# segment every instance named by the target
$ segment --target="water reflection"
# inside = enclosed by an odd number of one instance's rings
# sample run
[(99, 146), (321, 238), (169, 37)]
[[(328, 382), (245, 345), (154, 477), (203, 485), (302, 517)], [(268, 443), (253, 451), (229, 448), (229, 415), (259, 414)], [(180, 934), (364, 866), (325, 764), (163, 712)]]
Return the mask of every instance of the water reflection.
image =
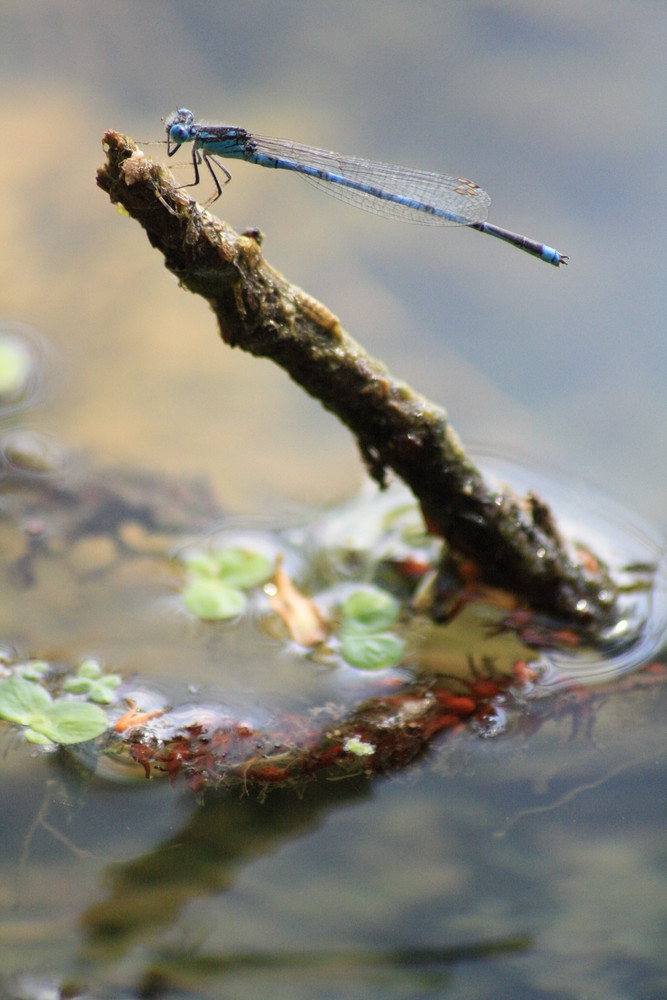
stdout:
[[(32, 808), (41, 821), (31, 826), (30, 867), (22, 869), (20, 911), (41, 895), (44, 916), (77, 923), (83, 935), (77, 951), (53, 960), (66, 979), (97, 996), (148, 995), (246, 996), (265, 989), (279, 971), (275, 996), (359, 996), (437, 996), (443, 988), (466, 989), (466, 995), (489, 998), (493, 983), (527, 996), (545, 989), (585, 992), (593, 978), (611, 990), (613, 959), (624, 928), (642, 929), (635, 941), (624, 938), (635, 981), (650, 985), (659, 974), (659, 963), (643, 947), (660, 936), (662, 825), (661, 791), (666, 760), (658, 734), (664, 707), (665, 684), (599, 692), (590, 702), (574, 699), (565, 713), (555, 698), (550, 713), (543, 702), (510, 737), (484, 744), (470, 734), (439, 743), (406, 781), (378, 784), (361, 778), (313, 784), (299, 797), (291, 790), (275, 790), (264, 801), (227, 792), (198, 806), (167, 785), (146, 784), (134, 793), (93, 782), (82, 796), (78, 782), (60, 775), (56, 784), (27, 786), (21, 797), (28, 811), (14, 816), (12, 853), (22, 851), (21, 837)], [(48, 877), (50, 856), (81, 885), (65, 904), (45, 884), (36, 898), (38, 872)], [(552, 966), (564, 935), (581, 937), (580, 955), (574, 965), (556, 975)], [(624, 900), (622, 911), (612, 903), (619, 893)], [(68, 822), (76, 804), (76, 829)]]
[[(661, 782), (664, 780), (664, 751), (657, 735), (664, 715), (665, 669), (660, 664), (634, 675), (628, 672), (660, 649), (665, 625), (661, 543), (625, 516), (607, 516), (600, 500), (562, 488), (572, 532), (593, 535), (615, 571), (630, 563), (652, 583), (628, 598), (636, 623), (648, 622), (647, 640), (591, 665), (577, 655), (550, 661), (558, 682), (537, 698), (535, 684), (515, 683), (511, 698), (495, 705), (506, 724), (493, 730), (498, 738), (481, 742), (457, 716), (436, 740), (434, 728), (404, 779), (385, 784), (367, 777), (363, 763), (342, 779), (276, 789), (264, 799), (247, 795), (242, 781), (197, 806), (178, 783), (146, 781), (140, 767), (129, 785), (96, 767), (95, 753), (30, 756), (25, 746), (7, 743), (3, 782), (4, 896), (17, 909), (7, 923), (7, 971), (29, 967), (57, 970), (55, 981), (78, 982), (93, 994), (192, 992), (218, 997), (225, 987), (241, 993), (267, 987), (277, 968), (292, 1000), (324, 982), (337, 996), (435, 995), (472, 967), (507, 990), (533, 990), (552, 972), (559, 931), (571, 917), (583, 926), (598, 921), (593, 946), (598, 959), (578, 972), (580, 993), (591, 975), (608, 982), (612, 951), (621, 932), (613, 917), (591, 910), (574, 884), (564, 896), (563, 875), (573, 863), (595, 893), (609, 896), (611, 883), (624, 885), (644, 941), (652, 941), (655, 891), (629, 895), (622, 871), (631, 872), (632, 885), (660, 884), (656, 864), (662, 846)], [(176, 705), (171, 723), (187, 727), (215, 689), (233, 726), (244, 715), (246, 737), (255, 726), (271, 732), (275, 691), (292, 713), (335, 696), (346, 710), (378, 680), (352, 683), (350, 666), (336, 670), (301, 656), (287, 657), (276, 636), (262, 632), (255, 619), (227, 631), (170, 614), (164, 596), (176, 601), (178, 576), (171, 558), (175, 544), (199, 528), (212, 537), (238, 538), (239, 526), (220, 529), (220, 512), (205, 487), (134, 472), (56, 466), (37, 476), (29, 463), (6, 462), (3, 481), (3, 632), (7, 670), (19, 656), (46, 655), (63, 670), (88, 653), (129, 677), (119, 692)], [(355, 503), (316, 522), (312, 536), (303, 527), (286, 532), (300, 568), (314, 538), (329, 539), (331, 558), (318, 563), (329, 594), (364, 562), (359, 525), (367, 525), (370, 511)], [(471, 621), (421, 637), (417, 664), (484, 685), (490, 678), (460, 673), (470, 668)], [(404, 503), (399, 513), (380, 506), (396, 533), (403, 562), (417, 540)], [(495, 638), (494, 657), (510, 668), (523, 649), (516, 636)], [(629, 943), (636, 975), (650, 981), (657, 969), (654, 960)], [(362, 529), (362, 539), (374, 538), (390, 564), (387, 536)], [(488, 609), (481, 615), (481, 644), (488, 655)], [(580, 682), (600, 681), (596, 663), (604, 660), (606, 685), (585, 687)], [(8, 996), (30, 995), (28, 987), (7, 985)], [(508, 466), (499, 471), (514, 483), (517, 470)], [(553, 481), (541, 484), (550, 499)]]

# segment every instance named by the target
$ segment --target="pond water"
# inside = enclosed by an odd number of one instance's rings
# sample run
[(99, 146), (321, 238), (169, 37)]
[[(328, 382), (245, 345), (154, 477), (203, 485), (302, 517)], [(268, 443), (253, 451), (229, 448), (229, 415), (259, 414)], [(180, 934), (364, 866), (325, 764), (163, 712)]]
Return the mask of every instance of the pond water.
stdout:
[(127, 788), (80, 781), (15, 747), (5, 753), (3, 773), (3, 924), (1, 954), (7, 997), (46, 996), (35, 984), (68, 981), (92, 985), (95, 996), (298, 997), (413, 996), (658, 998), (664, 991), (664, 752), (658, 737), (665, 708), (651, 687), (609, 696), (588, 706), (593, 718), (580, 718), (581, 707), (542, 722), (539, 730), (485, 742), (468, 733), (449, 748), (443, 744), (409, 773), (384, 781), (312, 785), (298, 799), (293, 791), (271, 793), (265, 802), (231, 793), (200, 807), (167, 783)]
[[(576, 504), (596, 522), (597, 494), (580, 491), (584, 481), (617, 499), (664, 533), (664, 283), (655, 264), (665, 252), (664, 107), (667, 15), (660, 5), (489, 3), (371, 8), (281, 3), (184, 5), (174, 3), (5, 5), (0, 34), (0, 77), (11, 100), (10, 130), (0, 151), (1, 319), (37, 353), (29, 406), (4, 407), (2, 436), (15, 435), (3, 455), (33, 454), (20, 490), (4, 489), (0, 528), (0, 645), (5, 659), (41, 657), (70, 668), (90, 656), (131, 683), (186, 700), (192, 682), (201, 698), (229, 700), (235, 712), (262, 723), (271, 704), (289, 710), (320, 693), (321, 676), (304, 677), (293, 657), (275, 655), (275, 642), (238, 633), (221, 649), (175, 610), (176, 572), (164, 555), (223, 521), (258, 533), (303, 519), (305, 509), (354, 495), (362, 479), (359, 458), (344, 429), (268, 365), (222, 347), (207, 306), (179, 289), (134, 223), (117, 215), (94, 183), (103, 130), (114, 127), (143, 139), (162, 139), (161, 116), (184, 104), (199, 115), (370, 157), (471, 176), (494, 195), (491, 220), (558, 246), (571, 260), (557, 271), (475, 233), (392, 226), (271, 172), (234, 164), (223, 210), (235, 227), (260, 226), (267, 259), (339, 314), (345, 326), (396, 373), (444, 405), (465, 441), (476, 440), (577, 487)], [(90, 997), (429, 997), (657, 1000), (667, 994), (665, 927), (665, 661), (657, 636), (646, 653), (655, 670), (629, 669), (583, 691), (568, 686), (526, 704), (506, 731), (489, 740), (467, 729), (435, 740), (426, 756), (398, 774), (271, 790), (264, 801), (238, 787), (202, 804), (178, 784), (109, 772), (91, 777), (85, 758), (52, 756), (3, 727), (0, 802), (0, 997), (57, 999), (61, 986)], [(106, 512), (86, 538), (67, 536), (83, 510)], [(50, 532), (42, 535), (29, 505), (47, 498)], [(189, 179), (186, 154), (175, 158), (178, 178)], [(145, 147), (164, 160), (164, 146)]]
[[(591, 493), (586, 508), (566, 485), (494, 458), (487, 467), (521, 489), (524, 475), (552, 501), (564, 529), (593, 543), (615, 571), (628, 564), (651, 565), (652, 589), (631, 595), (628, 608), (641, 624), (641, 641), (626, 637), (613, 657), (543, 652), (540, 686), (505, 705), (500, 697), (494, 725), (458, 727), (432, 744), (426, 758), (385, 780), (360, 773), (271, 789), (238, 781), (201, 802), (178, 781), (145, 780), (142, 766), (99, 756), (87, 743), (68, 751), (36, 750), (5, 724), (2, 799), (3, 856), (0, 865), (3, 907), (0, 959), (6, 996), (180, 996), (467, 996), (658, 997), (666, 981), (662, 942), (664, 894), (664, 720), (667, 668), (658, 661), (667, 622), (663, 551), (659, 539)], [(2, 544), (0, 624), (6, 665), (37, 656), (61, 663), (58, 670), (72, 673), (84, 650), (120, 675), (111, 697), (112, 721), (124, 712), (130, 697), (144, 710), (171, 704), (175, 711), (144, 724), (155, 732), (202, 721), (206, 713), (257, 732), (281, 732), (280, 716), (306, 719), (313, 706), (349, 706), (386, 690), (392, 670), (367, 675), (344, 664), (309, 662), (279, 636), (259, 629), (260, 609), (237, 625), (201, 623), (182, 606), (180, 557), (230, 540), (285, 553), (285, 566), (298, 576), (310, 551), (325, 581), (346, 571), (333, 557), (348, 549), (356, 575), (364, 579), (362, 550), (372, 532), (373, 496), (314, 517), (310, 537), (304, 526), (280, 533), (221, 519), (205, 487), (138, 473), (72, 467), (64, 451), (23, 426), (29, 415), (9, 404), (5, 415)], [(489, 635), (485, 618), (460, 627), (457, 623), (422, 634), (412, 655), (424, 670), (465, 671), (469, 654), (501, 673), (529, 649)], [(37, 338), (13, 325), (0, 343), (35, 347)], [(406, 525), (405, 495), (381, 500), (381, 511), (399, 510)], [(34, 404), (41, 378), (25, 377)], [(32, 350), (33, 374), (47, 352)]]

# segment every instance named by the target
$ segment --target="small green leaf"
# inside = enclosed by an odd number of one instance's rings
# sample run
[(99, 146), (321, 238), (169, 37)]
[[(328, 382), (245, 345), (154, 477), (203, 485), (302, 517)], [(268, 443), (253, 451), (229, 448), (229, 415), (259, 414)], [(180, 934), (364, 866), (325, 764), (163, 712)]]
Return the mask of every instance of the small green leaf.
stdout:
[(217, 551), (213, 555), (217, 564), (217, 576), (230, 587), (246, 589), (261, 585), (272, 577), (274, 570), (273, 563), (263, 554), (247, 549), (231, 547)]
[(66, 679), (63, 685), (64, 690), (70, 693), (77, 694), (87, 694), (90, 690), (92, 685), (90, 679), (76, 675)]
[(368, 670), (375, 670), (391, 668), (398, 666), (403, 658), (404, 650), (404, 643), (400, 638), (390, 633), (367, 634), (355, 632), (342, 634), (341, 653), (344, 660), (357, 669)]
[(53, 743), (53, 741), (43, 734), (29, 727), (23, 731), (26, 741), (31, 742), (29, 743), (44, 745)]
[(242, 591), (230, 587), (215, 579), (207, 579), (202, 577), (194, 580), (187, 585), (183, 593), (183, 599), (188, 610), (203, 620), (219, 620), (235, 618), (242, 614), (246, 606), (247, 600)]
[(19, 675), (0, 682), (0, 717), (12, 722), (19, 723), (28, 727), (25, 734), (28, 741), (35, 743), (74, 743), (86, 741), (99, 735), (109, 727), (107, 717), (99, 707), (84, 702), (64, 701), (52, 701), (50, 694), (43, 688)]
[(343, 627), (344, 632), (376, 633), (391, 627), (397, 620), (400, 608), (398, 601), (388, 592), (376, 588), (360, 590), (353, 593), (346, 599), (342, 607)]
[(0, 716), (8, 721), (14, 722), (25, 725), (31, 724), (34, 715), (43, 711), (52, 704), (52, 700), (48, 692), (41, 686), (19, 675), (15, 675), (0, 682)]
[(185, 558), (184, 563), (188, 571), (193, 577), (214, 578), (235, 589), (248, 589), (265, 583), (273, 575), (274, 569), (272, 561), (261, 553), (238, 547), (230, 547), (211, 552), (193, 551)]
[(197, 576), (214, 577), (217, 575), (218, 565), (214, 556), (209, 553), (198, 551), (192, 551), (184, 560), (184, 564), (190, 573)]
[(47, 673), (49, 669), (49, 665), (46, 661), (36, 660), (29, 660), (21, 669), (21, 675), (28, 680), (40, 680), (43, 674)]
[(77, 672), (78, 676), (93, 679), (99, 678), (102, 674), (102, 670), (99, 664), (96, 660), (90, 658), (83, 661), (79, 666)]
[(101, 668), (95, 660), (90, 659), (83, 662), (79, 667), (76, 675), (67, 678), (63, 685), (64, 690), (74, 694), (87, 695), (90, 701), (103, 704), (110, 704), (114, 699), (113, 690), (122, 683), (122, 678), (116, 674), (102, 674)]
[(51, 704), (48, 709), (37, 715), (30, 722), (31, 729), (45, 736), (54, 743), (61, 744), (83, 743), (100, 735), (109, 727), (109, 722), (104, 712), (97, 706), (86, 702), (60, 701)]
[(345, 738), (343, 745), (345, 751), (359, 757), (370, 756), (374, 753), (376, 748), (374, 744), (363, 740), (357, 736)]
[(113, 691), (121, 684), (122, 680), (120, 676), (112, 674), (102, 676), (98, 681), (92, 683), (89, 694), (89, 699), (93, 702), (103, 704), (108, 704), (114, 701), (114, 696)]

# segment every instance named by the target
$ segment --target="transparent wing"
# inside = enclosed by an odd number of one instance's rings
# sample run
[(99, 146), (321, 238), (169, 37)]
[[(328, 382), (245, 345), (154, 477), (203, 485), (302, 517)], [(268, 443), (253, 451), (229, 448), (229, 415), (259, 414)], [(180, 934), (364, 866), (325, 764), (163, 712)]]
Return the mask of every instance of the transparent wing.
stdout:
[(296, 171), (329, 194), (355, 206), (379, 215), (408, 222), (435, 225), (464, 225), (486, 220), (491, 199), (485, 191), (469, 180), (345, 155), (282, 139), (253, 135), (252, 140), (257, 154), (276, 160), (276, 166)]

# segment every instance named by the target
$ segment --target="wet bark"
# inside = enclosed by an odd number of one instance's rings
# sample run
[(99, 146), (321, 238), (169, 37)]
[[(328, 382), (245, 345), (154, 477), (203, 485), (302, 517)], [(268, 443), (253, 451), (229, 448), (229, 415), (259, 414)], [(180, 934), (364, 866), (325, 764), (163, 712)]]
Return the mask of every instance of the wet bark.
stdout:
[(146, 158), (128, 137), (109, 131), (104, 138), (108, 163), (98, 171), (97, 184), (142, 225), (152, 245), (162, 252), (167, 268), (176, 275), (183, 287), (207, 299), (216, 315), (224, 342), (255, 355), (270, 358), (288, 372), (292, 379), (338, 417), (354, 434), (370, 474), (382, 485), (389, 471), (402, 478), (418, 499), (430, 530), (446, 539), (448, 568), (460, 555), (475, 562), (484, 581), (517, 593), (532, 609), (539, 609), (573, 625), (592, 640), (614, 622), (616, 591), (603, 568), (590, 559), (581, 562), (558, 531), (548, 507), (536, 497), (520, 498), (488, 484), (465, 452), (444, 411), (393, 376), (342, 329), (334, 313), (289, 281), (263, 260), (257, 230), (240, 235), (204, 209), (174, 184), (168, 171)]

